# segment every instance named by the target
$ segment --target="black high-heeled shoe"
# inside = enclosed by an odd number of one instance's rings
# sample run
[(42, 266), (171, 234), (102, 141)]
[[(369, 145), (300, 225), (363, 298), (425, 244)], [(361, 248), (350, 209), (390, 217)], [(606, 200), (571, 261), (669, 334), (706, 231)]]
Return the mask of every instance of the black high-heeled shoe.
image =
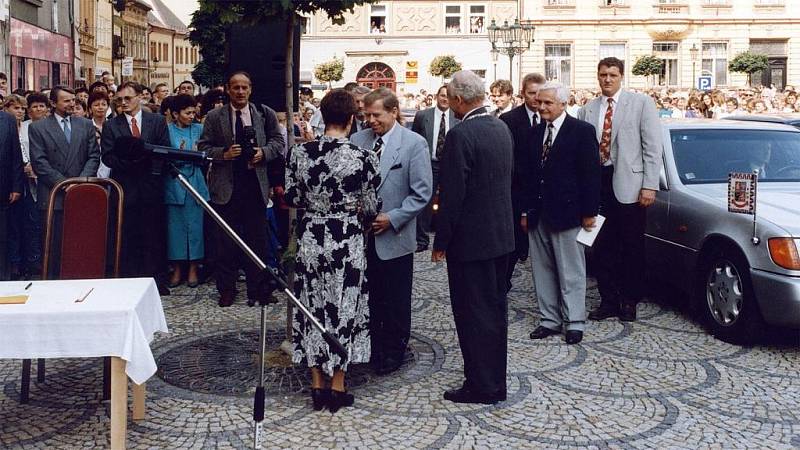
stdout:
[(312, 388), (311, 391), (312, 404), (315, 411), (319, 411), (323, 409), (327, 405), (330, 398), (330, 389), (324, 389)]
[(351, 407), (354, 403), (354, 396), (347, 392), (341, 392), (334, 390), (330, 390), (330, 397), (328, 402), (328, 406), (331, 413), (335, 413), (342, 407)]

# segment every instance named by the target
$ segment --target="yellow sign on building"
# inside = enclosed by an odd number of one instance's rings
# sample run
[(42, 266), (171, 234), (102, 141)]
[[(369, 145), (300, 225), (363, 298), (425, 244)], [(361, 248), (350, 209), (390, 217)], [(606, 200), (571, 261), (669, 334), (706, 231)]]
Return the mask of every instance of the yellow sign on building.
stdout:
[(418, 81), (418, 61), (406, 61), (406, 69), (405, 76), (407, 84), (416, 84)]

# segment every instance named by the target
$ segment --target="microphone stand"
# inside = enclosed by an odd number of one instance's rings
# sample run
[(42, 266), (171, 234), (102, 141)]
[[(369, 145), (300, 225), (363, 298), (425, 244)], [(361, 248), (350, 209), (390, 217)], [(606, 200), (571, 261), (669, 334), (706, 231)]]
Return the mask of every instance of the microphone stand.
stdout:
[[(181, 185), (201, 206), (222, 229), (250, 259), (259, 269), (267, 273), (274, 283), (290, 300), (296, 307), (322, 335), (331, 350), (345, 360), (348, 356), (347, 351), (332, 333), (326, 331), (324, 327), (312, 314), (305, 305), (296, 298), (285, 280), (285, 276), (278, 270), (267, 266), (258, 256), (195, 189), (172, 162), (164, 160), (164, 164), (172, 177), (178, 181)], [(265, 406), (265, 390), (264, 383), (266, 363), (266, 311), (267, 299), (260, 299), (260, 339), (259, 343), (260, 353), (260, 372), (254, 398), (254, 410), (253, 415), (254, 425), (253, 448), (260, 448)]]

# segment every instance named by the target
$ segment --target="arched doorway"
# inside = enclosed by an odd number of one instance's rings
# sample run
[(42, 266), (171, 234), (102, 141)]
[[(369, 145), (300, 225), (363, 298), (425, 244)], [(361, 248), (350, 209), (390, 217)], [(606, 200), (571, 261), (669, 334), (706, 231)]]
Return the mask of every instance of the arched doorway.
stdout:
[(395, 92), (396, 80), (395, 74), (391, 67), (383, 63), (378, 62), (374, 62), (365, 65), (358, 71), (357, 78), (357, 84), (365, 86), (374, 89), (381, 87), (385, 87)]

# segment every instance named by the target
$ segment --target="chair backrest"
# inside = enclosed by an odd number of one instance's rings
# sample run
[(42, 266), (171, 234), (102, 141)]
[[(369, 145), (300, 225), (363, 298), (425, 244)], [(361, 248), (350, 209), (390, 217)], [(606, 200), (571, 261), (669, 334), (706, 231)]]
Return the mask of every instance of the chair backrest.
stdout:
[(114, 180), (94, 178), (70, 178), (59, 183), (52, 189), (50, 207), (48, 213), (43, 265), (43, 278), (47, 277), (49, 262), (55, 255), (50, 255), (53, 236), (53, 208), (56, 196), (63, 194), (63, 223), (61, 231), (61, 248), (58, 265), (60, 279), (82, 279), (105, 278), (108, 252), (110, 213), (112, 205), (110, 201), (112, 191), (117, 194), (117, 212), (114, 259), (114, 277), (119, 276), (123, 196), (121, 187)]

